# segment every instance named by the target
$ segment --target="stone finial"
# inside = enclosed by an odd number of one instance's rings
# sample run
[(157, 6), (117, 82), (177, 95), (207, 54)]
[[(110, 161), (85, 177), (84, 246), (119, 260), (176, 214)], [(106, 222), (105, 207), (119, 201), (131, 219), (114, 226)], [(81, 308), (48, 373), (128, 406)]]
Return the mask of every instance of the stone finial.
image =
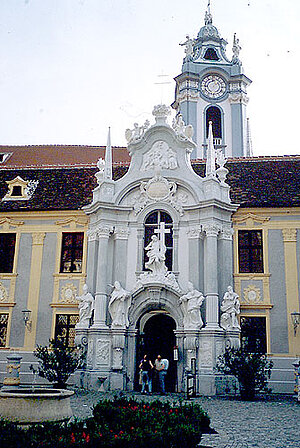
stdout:
[(209, 121), (208, 143), (207, 148), (206, 169), (206, 177), (211, 177), (211, 176), (215, 177), (215, 170), (216, 172), (215, 163), (215, 150), (213, 142), (213, 138), (212, 121)]
[(105, 160), (104, 177), (106, 179), (112, 180), (112, 152), (111, 143), (110, 128), (109, 126), (108, 134), (106, 150), (105, 156)]
[(207, 11), (206, 9), (205, 16), (205, 25), (211, 25), (212, 23), (212, 15), (210, 9), (210, 0), (208, 0)]
[(171, 114), (171, 109), (170, 107), (163, 104), (161, 104), (155, 106), (152, 112), (152, 114), (155, 118), (156, 122), (156, 124), (166, 124), (167, 117)]

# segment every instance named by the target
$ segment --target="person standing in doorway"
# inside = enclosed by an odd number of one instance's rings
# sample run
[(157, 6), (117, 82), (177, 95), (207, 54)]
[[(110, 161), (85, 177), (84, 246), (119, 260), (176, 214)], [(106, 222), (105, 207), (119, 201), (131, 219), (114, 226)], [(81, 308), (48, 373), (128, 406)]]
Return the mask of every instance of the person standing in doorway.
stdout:
[(165, 377), (168, 369), (169, 363), (170, 362), (166, 359), (162, 359), (160, 354), (158, 355), (156, 359), (154, 365), (156, 373), (157, 371), (158, 376), (159, 390), (162, 395), (165, 395)]
[(139, 367), (141, 371), (142, 381), (142, 388), (141, 393), (144, 394), (146, 393), (146, 387), (147, 385), (148, 393), (151, 394), (152, 392), (152, 370), (154, 366), (153, 366), (152, 362), (148, 358), (147, 354), (146, 353), (140, 363)]

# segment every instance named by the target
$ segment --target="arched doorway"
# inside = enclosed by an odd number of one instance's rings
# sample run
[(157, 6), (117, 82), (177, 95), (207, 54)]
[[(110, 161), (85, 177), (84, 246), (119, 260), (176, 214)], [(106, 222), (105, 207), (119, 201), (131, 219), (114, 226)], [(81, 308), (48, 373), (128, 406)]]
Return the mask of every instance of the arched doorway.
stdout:
[[(146, 352), (153, 363), (158, 354), (169, 360), (169, 368), (166, 377), (166, 390), (173, 393), (176, 389), (177, 373), (177, 367), (176, 363), (173, 359), (173, 351), (176, 341), (174, 331), (176, 328), (176, 324), (173, 318), (164, 313), (158, 313), (148, 318), (140, 332), (139, 337), (137, 367), (137, 373), (138, 369), (139, 363)], [(138, 390), (138, 385), (136, 385)]]

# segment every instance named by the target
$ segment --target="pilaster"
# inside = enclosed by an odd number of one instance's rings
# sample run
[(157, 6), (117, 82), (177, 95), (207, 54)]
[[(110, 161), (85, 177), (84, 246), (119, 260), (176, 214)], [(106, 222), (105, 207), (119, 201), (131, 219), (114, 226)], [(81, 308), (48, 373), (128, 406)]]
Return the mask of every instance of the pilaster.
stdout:
[(40, 286), (42, 263), (43, 247), (44, 243), (45, 233), (43, 232), (37, 232), (32, 234), (32, 249), (31, 264), (28, 297), (27, 305), (27, 309), (31, 310), (31, 314), (30, 318), (31, 322), (31, 326), (25, 326), (24, 349), (27, 350), (34, 350), (36, 342), (37, 321), (38, 315), (38, 309), (40, 290)]
[(298, 330), (296, 337), (294, 334), (293, 328), (291, 324), (291, 313), (295, 311), (299, 313), (299, 303), (298, 280), (296, 245), (297, 241), (297, 230), (294, 228), (286, 228), (282, 230), (284, 247), (285, 267), (285, 272), (287, 311), (287, 317), (289, 345), (289, 353), (296, 355), (299, 353), (300, 333)]

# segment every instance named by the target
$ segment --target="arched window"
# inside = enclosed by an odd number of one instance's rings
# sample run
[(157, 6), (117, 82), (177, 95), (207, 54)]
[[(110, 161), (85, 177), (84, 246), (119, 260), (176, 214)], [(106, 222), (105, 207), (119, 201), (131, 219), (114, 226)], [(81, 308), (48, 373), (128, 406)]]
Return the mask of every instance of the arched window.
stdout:
[(204, 59), (209, 60), (215, 60), (215, 61), (219, 60), (218, 56), (216, 52), (213, 48), (208, 48), (205, 53), (204, 58)]
[(214, 138), (218, 138), (221, 139), (222, 137), (222, 129), (221, 116), (221, 112), (219, 108), (215, 106), (211, 106), (207, 109), (206, 114), (206, 138), (208, 137), (209, 123), (209, 121), (212, 121), (213, 135)]
[(168, 271), (172, 271), (173, 259), (173, 224), (172, 219), (169, 214), (163, 211), (155, 211), (148, 215), (145, 221), (144, 228), (144, 251), (143, 270), (147, 270), (144, 264), (148, 261), (147, 252), (145, 249), (151, 242), (151, 237), (154, 235), (158, 236), (162, 244), (164, 244), (166, 249), (165, 256), (165, 263)]

